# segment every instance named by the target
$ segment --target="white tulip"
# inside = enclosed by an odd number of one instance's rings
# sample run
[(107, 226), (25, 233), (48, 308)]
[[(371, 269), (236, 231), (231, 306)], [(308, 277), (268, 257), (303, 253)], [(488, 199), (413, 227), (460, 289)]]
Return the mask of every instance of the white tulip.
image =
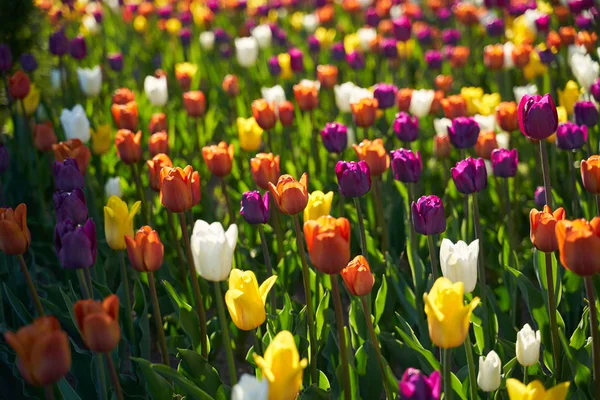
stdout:
[(234, 43), (236, 52), (236, 58), (239, 65), (245, 68), (248, 68), (255, 65), (257, 61), (259, 49), (257, 40), (253, 37), (244, 37), (242, 38), (236, 38)]
[(503, 68), (506, 69), (510, 69), (514, 67), (514, 61), (512, 57), (513, 49), (514, 51), (515, 45), (511, 42), (509, 41), (504, 44), (504, 59)]
[(109, 198), (113, 196), (117, 196), (117, 197), (121, 198), (123, 194), (120, 177), (112, 177), (114, 178), (109, 178), (106, 183), (104, 188), (105, 190), (105, 194), (106, 198)]
[(77, 68), (77, 75), (80, 87), (85, 96), (90, 97), (96, 97), (100, 93), (102, 85), (102, 72), (100, 66), (96, 66), (90, 69), (86, 68)]
[(259, 25), (252, 29), (251, 34), (257, 41), (260, 48), (263, 49), (271, 47), (272, 39), (272, 32), (270, 27), (265, 24), (261, 24), (263, 25)]
[(527, 26), (527, 29), (533, 33), (535, 35), (537, 35), (538, 30), (535, 21), (540, 17), (545, 15), (545, 14), (537, 10), (527, 9), (523, 15), (525, 21)]
[(53, 68), (50, 73), (50, 81), (52, 89), (56, 91), (60, 89), (61, 87), (61, 70), (57, 68)]
[(83, 16), (81, 21), (82, 25), (91, 35), (95, 35), (100, 31), (100, 27), (95, 18), (93, 15), (85, 14), (87, 15)]
[(436, 134), (443, 135), (447, 135), (448, 133), (448, 127), (452, 126), (452, 120), (451, 120), (447, 118), (437, 118), (435, 119), (434, 120), (434, 129), (436, 133)]
[(259, 380), (254, 376), (247, 374), (243, 374), (237, 384), (232, 387), (231, 400), (267, 400), (269, 391), (269, 387), (267, 379), (263, 379)]
[(105, 0), (104, 3), (107, 4), (110, 9), (115, 13), (120, 12), (120, 10), (121, 4), (120, 6), (119, 0)]
[(501, 361), (497, 353), (493, 350), (488, 353), (486, 357), (480, 356), (479, 359), (479, 369), (477, 379), (477, 383), (481, 390), (485, 392), (491, 392), (497, 390), (501, 383)]
[(536, 85), (534, 84), (527, 84), (529, 85), (521, 86), (517, 86), (513, 87), (514, 96), (517, 104), (519, 104), (520, 101), (523, 96), (527, 94), (530, 95), (535, 95), (538, 93), (538, 89)]
[(214, 49), (215, 41), (215, 36), (214, 32), (210, 31), (205, 31), (199, 34), (199, 41), (201, 46), (203, 50), (208, 51), (210, 51)]
[(318, 90), (319, 92), (321, 83), (317, 80), (302, 79), (301, 81), (300, 79), (299, 85), (304, 86), (316, 88), (317, 92)]
[(368, 98), (372, 98), (374, 97), (373, 92), (367, 89), (356, 86), (355, 86), (350, 93), (349, 103), (351, 104), (355, 104), (359, 103), (362, 99)]
[(422, 89), (413, 91), (410, 103), (409, 109), (409, 113), (419, 118), (421, 118), (429, 114), (433, 100), (434, 100), (435, 92), (432, 90)]
[(358, 3), (361, 9), (364, 10), (368, 8), (373, 2), (373, 0), (358, 0)]
[(353, 82), (346, 82), (342, 84), (334, 86), (334, 90), (336, 105), (338, 109), (339, 109), (341, 113), (351, 113), (350, 100), (350, 95), (356, 86)]
[(316, 14), (310, 13), (312, 14), (306, 14), (303, 18), (302, 23), (304, 30), (308, 33), (314, 33), (317, 28), (319, 24), (319, 20)]
[(284, 90), (281, 85), (276, 85), (269, 88), (265, 87), (261, 88), (261, 93), (263, 98), (268, 102), (273, 103), (276, 111), (277, 111), (279, 105), (285, 101), (286, 101), (286, 98)]
[(63, 109), (60, 118), (61, 123), (67, 139), (79, 139), (84, 143), (89, 142), (91, 136), (90, 133), (90, 124), (83, 107), (78, 104), (71, 110)]
[(371, 43), (376, 39), (377, 35), (377, 31), (373, 28), (368, 27), (366, 28), (361, 28), (356, 31), (360, 46), (363, 51), (370, 51)]
[(203, 220), (196, 220), (191, 238), (191, 248), (195, 266), (197, 273), (206, 280), (218, 282), (226, 280), (231, 270), (232, 266), (233, 254), (236, 246), (238, 235), (238, 229), (236, 224), (231, 224), (226, 232), (220, 222), (216, 222), (209, 224)]
[(587, 91), (600, 75), (600, 66), (597, 62), (593, 61), (589, 54), (574, 53), (570, 60), (572, 72), (580, 86)]
[(395, 5), (390, 8), (390, 16), (391, 20), (397, 19), (397, 18), (401, 17), (404, 13), (404, 12), (400, 5)]
[(157, 78), (153, 76), (146, 76), (144, 83), (144, 87), (145, 95), (154, 106), (165, 106), (168, 100), (168, 95), (167, 78), (164, 76)]
[(484, 162), (486, 170), (487, 176), (488, 178), (492, 178), (494, 176), (493, 171), (493, 167), (491, 161), (487, 159), (484, 159)]
[(479, 239), (475, 240), (468, 245), (463, 241), (459, 240), (455, 245), (448, 239), (443, 239), (440, 249), (440, 263), (443, 276), (455, 283), (462, 282), (464, 286), (464, 290), (467, 294), (473, 291), (477, 283), (477, 265), (479, 250)]
[(496, 119), (495, 114), (492, 114), (488, 116), (484, 116), (479, 114), (475, 114), (477, 115), (474, 115), (474, 120), (479, 124), (481, 132), (490, 131), (495, 131), (496, 123)]
[(500, 132), (496, 134), (496, 140), (499, 148), (505, 149), (509, 149), (510, 147), (510, 134), (509, 134), (505, 132)]
[(536, 364), (539, 358), (541, 338), (540, 335), (540, 331), (533, 331), (529, 324), (525, 324), (521, 330), (517, 333), (516, 350), (516, 356), (518, 361), (522, 366), (527, 367)]

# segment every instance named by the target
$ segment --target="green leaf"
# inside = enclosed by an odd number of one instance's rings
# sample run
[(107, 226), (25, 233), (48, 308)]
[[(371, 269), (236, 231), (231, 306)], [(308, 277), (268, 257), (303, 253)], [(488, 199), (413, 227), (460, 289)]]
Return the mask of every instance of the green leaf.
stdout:
[(146, 360), (141, 358), (131, 357), (131, 360), (137, 363), (143, 375), (147, 391), (151, 395), (153, 399), (159, 400), (164, 399), (169, 399), (173, 397), (173, 391), (168, 381), (160, 375), (152, 368), (152, 364)]
[[(135, 302), (133, 307), (138, 317), (135, 324), (139, 329), (138, 333), (136, 333), (138, 340), (139, 353), (143, 359), (150, 359), (151, 340), (150, 335), (150, 329), (148, 313), (148, 303), (141, 283), (139, 279), (134, 280), (134, 296)], [(141, 331), (141, 337), (139, 336)]]
[(313, 384), (303, 391), (300, 396), (300, 400), (327, 400), (331, 399), (331, 392), (323, 389)]
[(13, 309), (20, 319), (23, 324), (26, 325), (32, 322), (33, 318), (27, 310), (23, 304), (12, 292), (4, 282), (3, 287), (9, 302)]
[(68, 382), (65, 378), (62, 378), (57, 384), (57, 386), (60, 392), (63, 397), (63, 400), (82, 400), (73, 388)]
[[(162, 280), (162, 283), (170, 297), (175, 307), (179, 309), (179, 321), (183, 330), (186, 332), (191, 339), (193, 347), (198, 352), (201, 348), (200, 326), (197, 315), (192, 309), (192, 308), (186, 301), (182, 299), (170, 283), (166, 280)], [(210, 347), (210, 339), (208, 343)]]
[(356, 352), (355, 356), (356, 362), (356, 369), (358, 377), (360, 394), (363, 399), (371, 398), (375, 399), (379, 399), (383, 392), (383, 382), (381, 374), (379, 372), (379, 366), (377, 360), (377, 355), (371, 341), (366, 341)]
[(326, 290), (325, 294), (319, 303), (316, 314), (316, 334), (317, 338), (321, 338), (325, 336), (323, 336), (323, 329), (325, 325), (327, 318), (327, 312), (329, 309), (330, 292)]
[(192, 381), (200, 388), (212, 396), (216, 396), (218, 390), (223, 384), (216, 369), (209, 364), (201, 355), (194, 351), (185, 349), (178, 349), (179, 355), (181, 362), (179, 365), (178, 370), (184, 376)]
[(202, 400), (214, 400), (214, 398), (200, 388), (190, 380), (178, 372), (173, 369), (162, 364), (151, 364), (151, 368), (159, 374), (168, 380), (172, 381), (180, 387), (182, 391), (192, 398)]
[(385, 274), (382, 277), (382, 282), (380, 287), (377, 293), (375, 304), (375, 325), (378, 325), (380, 319), (385, 309), (385, 305), (387, 296), (387, 284)]
[(441, 366), (439, 362), (436, 358), (430, 351), (425, 349), (421, 344), (414, 334), (414, 332), (408, 323), (396, 312), (396, 317), (400, 320), (400, 324), (402, 328), (396, 327), (396, 330), (401, 337), (405, 344), (418, 353), (427, 361), (429, 369), (427, 372), (430, 372), (434, 370), (440, 370)]

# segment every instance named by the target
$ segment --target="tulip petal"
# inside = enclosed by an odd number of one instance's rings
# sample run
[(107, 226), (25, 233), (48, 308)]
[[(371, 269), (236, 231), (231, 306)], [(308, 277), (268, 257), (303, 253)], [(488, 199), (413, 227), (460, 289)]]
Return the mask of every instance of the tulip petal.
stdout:
[(276, 275), (270, 277), (261, 284), (259, 290), (261, 298), (262, 298), (263, 304), (266, 304), (266, 299), (269, 292), (274, 285), (277, 279)]

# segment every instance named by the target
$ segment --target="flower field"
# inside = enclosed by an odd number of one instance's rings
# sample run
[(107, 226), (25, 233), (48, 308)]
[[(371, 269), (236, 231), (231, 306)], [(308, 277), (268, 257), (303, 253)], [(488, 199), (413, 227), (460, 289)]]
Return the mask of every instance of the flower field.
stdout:
[(270, 400), (489, 399), (529, 400), (600, 399), (600, 128), (598, 111), (600, 100), (600, 10), (593, 0), (0, 0), (0, 391), (1, 399), (123, 400), (128, 399)]

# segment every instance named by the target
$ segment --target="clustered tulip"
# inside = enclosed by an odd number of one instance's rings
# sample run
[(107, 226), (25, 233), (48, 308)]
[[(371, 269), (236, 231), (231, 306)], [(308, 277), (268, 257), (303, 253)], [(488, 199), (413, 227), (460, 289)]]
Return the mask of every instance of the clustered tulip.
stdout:
[(159, 269), (162, 265), (164, 254), (164, 247), (157, 232), (148, 226), (144, 226), (137, 231), (134, 238), (128, 234), (124, 235), (129, 259), (133, 268), (140, 272), (153, 272)]
[(558, 125), (556, 133), (556, 143), (557, 147), (563, 150), (573, 150), (580, 149), (588, 141), (588, 127), (584, 125), (580, 126), (571, 122), (566, 122)]
[(411, 117), (408, 113), (400, 112), (395, 117), (393, 124), (393, 129), (398, 139), (404, 142), (412, 142), (417, 139), (419, 132), (419, 122), (416, 116)]
[(336, 175), (337, 177), (339, 190), (342, 196), (350, 198), (361, 197), (367, 193), (368, 193), (371, 188), (371, 176), (368, 164), (364, 161), (352, 162), (339, 161), (336, 165)]
[(364, 296), (371, 292), (374, 282), (374, 276), (371, 272), (369, 264), (365, 257), (361, 255), (359, 255), (349, 262), (340, 272), (341, 275), (348, 290), (352, 295), (359, 296)]
[(521, 132), (526, 136), (532, 139), (539, 140), (545, 139), (555, 133), (558, 125), (558, 119), (557, 110), (553, 98), (548, 94), (543, 96), (526, 94), (520, 100), (518, 108), (518, 119)]
[(526, 323), (521, 330), (517, 333), (516, 348), (516, 358), (521, 365), (526, 367), (531, 366), (537, 363), (539, 359), (541, 339), (539, 330), (535, 331)]
[(504, 178), (514, 177), (517, 173), (518, 161), (518, 154), (517, 149), (508, 150), (506, 149), (496, 149), (492, 151), (491, 156), (492, 169), (494, 174), (494, 176)]
[(447, 278), (453, 283), (462, 282), (464, 287), (465, 292), (469, 293), (474, 290), (477, 283), (477, 266), (479, 251), (479, 240), (476, 239), (468, 245), (463, 241), (459, 240), (456, 244), (452, 243), (449, 239), (443, 238), (440, 248), (440, 264), (443, 276)]
[(329, 192), (326, 194), (321, 191), (317, 191), (310, 193), (307, 205), (304, 211), (304, 222), (311, 220), (316, 220), (322, 216), (326, 216), (330, 214), (331, 206), (333, 198), (333, 192)]
[(412, 368), (408, 368), (404, 373), (400, 382), (399, 385), (400, 394), (402, 399), (413, 400), (427, 399), (432, 400), (438, 400), (441, 398), (442, 386), (442, 379), (439, 371), (434, 371), (429, 377), (422, 373), (420, 370)]
[(305, 172), (301, 177), (299, 181), (297, 181), (290, 175), (284, 175), (280, 176), (275, 185), (269, 181), (268, 187), (275, 203), (281, 212), (288, 215), (295, 215), (301, 212), (305, 209), (308, 202), (308, 192), (307, 188), (308, 184), (308, 176)]
[(198, 172), (194, 171), (192, 167), (188, 165), (184, 168), (163, 166), (160, 170), (160, 196), (161, 204), (169, 211), (175, 213), (181, 213), (187, 211), (200, 202), (200, 180)]
[(558, 248), (557, 238), (555, 233), (557, 222), (565, 219), (565, 212), (562, 207), (558, 208), (552, 213), (551, 209), (545, 204), (542, 212), (532, 208), (530, 215), (530, 238), (533, 245), (539, 250), (547, 253), (556, 251)]
[(329, 152), (334, 153), (342, 153), (346, 149), (348, 141), (348, 135), (346, 126), (340, 123), (334, 122), (328, 122), (325, 126), (321, 131), (321, 136), (324, 146)]
[(269, 190), (269, 183), (277, 184), (280, 174), (280, 156), (275, 156), (271, 153), (260, 153), (253, 157), (250, 161), (251, 170), (254, 180), (258, 187), (264, 190)]
[(232, 144), (228, 145), (224, 142), (221, 142), (217, 145), (206, 146), (202, 148), (202, 156), (209, 170), (214, 176), (222, 178), (230, 174), (233, 165), (234, 147)]
[(384, 147), (382, 139), (379, 138), (372, 141), (366, 139), (357, 145), (352, 145), (359, 160), (364, 161), (368, 164), (370, 176), (380, 176), (390, 167), (390, 157)]

